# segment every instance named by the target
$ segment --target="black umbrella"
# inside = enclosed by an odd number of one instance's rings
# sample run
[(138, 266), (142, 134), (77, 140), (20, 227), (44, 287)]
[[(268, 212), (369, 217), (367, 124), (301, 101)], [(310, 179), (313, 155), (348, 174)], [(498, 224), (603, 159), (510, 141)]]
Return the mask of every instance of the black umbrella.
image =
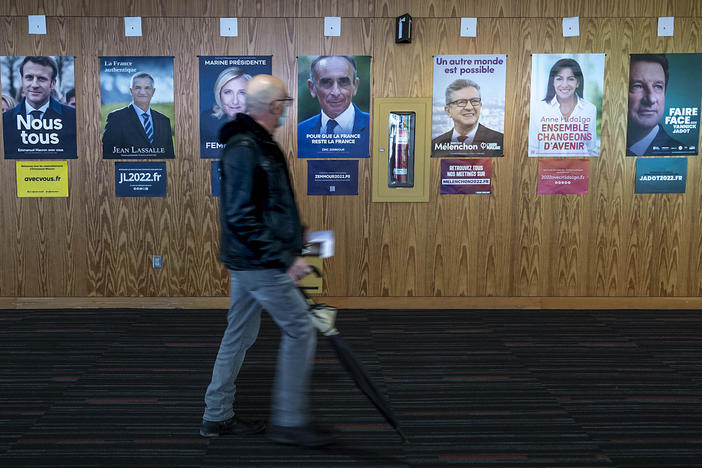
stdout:
[[(304, 290), (300, 288), (307, 301), (315, 327), (328, 338), (342, 365), (354, 380), (357, 386), (365, 395), (396, 431), (404, 444), (410, 443), (399, 426), (390, 406), (371, 379), (368, 374), (354, 354), (347, 342), (340, 336), (339, 332), (334, 326), (337, 309), (325, 304), (317, 304), (305, 294)], [(320, 275), (318, 269), (312, 268), (316, 274)]]

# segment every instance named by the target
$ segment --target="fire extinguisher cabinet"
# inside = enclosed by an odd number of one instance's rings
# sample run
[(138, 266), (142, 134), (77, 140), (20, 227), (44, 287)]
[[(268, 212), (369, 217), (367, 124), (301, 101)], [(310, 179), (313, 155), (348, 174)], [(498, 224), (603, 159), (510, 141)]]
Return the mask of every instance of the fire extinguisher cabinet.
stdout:
[(375, 98), (374, 103), (373, 160), (373, 202), (429, 202), (430, 147), (431, 139), (431, 98)]

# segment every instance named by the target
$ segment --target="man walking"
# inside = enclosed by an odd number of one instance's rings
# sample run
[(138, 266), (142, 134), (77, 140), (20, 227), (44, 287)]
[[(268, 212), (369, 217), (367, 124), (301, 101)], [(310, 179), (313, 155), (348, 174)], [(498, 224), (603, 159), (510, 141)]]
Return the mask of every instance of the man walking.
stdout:
[(257, 75), (247, 84), (246, 97), (247, 114), (239, 113), (235, 119), (221, 128), (220, 141), (226, 144), (221, 163), (222, 173), (220, 207), (221, 235), (220, 260), (227, 266), (231, 276), (231, 297), (228, 322), (215, 363), (211, 382), (205, 396), (206, 407), (200, 432), (202, 436), (211, 437), (226, 434), (254, 434), (264, 431), (264, 423), (242, 421), (234, 415), (235, 381), (249, 347), (255, 342), (259, 330), (261, 307), (268, 312), (282, 331), (271, 405), (271, 427), (267, 436), (276, 442), (305, 446), (320, 446), (332, 442), (332, 436), (311, 427), (309, 403), (309, 383), (316, 346), (316, 331), (312, 324), (305, 300), (295, 284), (312, 270), (300, 255), (303, 245), (304, 230), (300, 220), (284, 155), (271, 135), (284, 123), (291, 100), (283, 81), (269, 75)]

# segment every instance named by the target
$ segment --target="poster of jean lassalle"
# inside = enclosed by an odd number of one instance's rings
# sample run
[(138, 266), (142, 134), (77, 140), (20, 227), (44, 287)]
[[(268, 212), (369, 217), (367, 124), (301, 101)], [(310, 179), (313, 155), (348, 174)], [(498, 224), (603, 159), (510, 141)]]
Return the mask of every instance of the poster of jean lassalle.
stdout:
[(103, 159), (163, 159), (174, 158), (173, 132), (174, 122), (173, 57), (100, 57), (100, 79)]
[(600, 53), (590, 54), (532, 54), (530, 117), (528, 155), (532, 157), (600, 157), (601, 118), (604, 83), (605, 55)]
[(2, 79), (2, 113), (5, 158), (12, 159), (77, 159), (75, 98), (74, 83), (74, 56), (2, 56), (0, 60), (0, 68)]
[(506, 54), (493, 54), (491, 55), (434, 55), (433, 90), (432, 134), (431, 155), (460, 157), (471, 156), (503, 156), (506, 72)]
[(298, 61), (298, 126), (297, 130), (298, 156), (302, 158), (320, 157), (324, 158), (353, 157), (364, 158), (370, 155), (369, 137), (370, 131), (370, 56), (299, 56)]

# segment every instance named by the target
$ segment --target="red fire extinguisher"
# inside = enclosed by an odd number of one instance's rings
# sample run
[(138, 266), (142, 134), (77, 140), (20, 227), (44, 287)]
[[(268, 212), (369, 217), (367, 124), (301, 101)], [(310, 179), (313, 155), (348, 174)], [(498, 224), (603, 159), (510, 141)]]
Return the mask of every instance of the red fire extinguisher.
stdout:
[(407, 182), (408, 178), (408, 169), (409, 149), (410, 133), (409, 126), (407, 121), (409, 116), (400, 114), (397, 114), (397, 121), (393, 124), (392, 132), (393, 132), (391, 149), (392, 167), (392, 174), (391, 178), (393, 183), (398, 183), (402, 184)]

